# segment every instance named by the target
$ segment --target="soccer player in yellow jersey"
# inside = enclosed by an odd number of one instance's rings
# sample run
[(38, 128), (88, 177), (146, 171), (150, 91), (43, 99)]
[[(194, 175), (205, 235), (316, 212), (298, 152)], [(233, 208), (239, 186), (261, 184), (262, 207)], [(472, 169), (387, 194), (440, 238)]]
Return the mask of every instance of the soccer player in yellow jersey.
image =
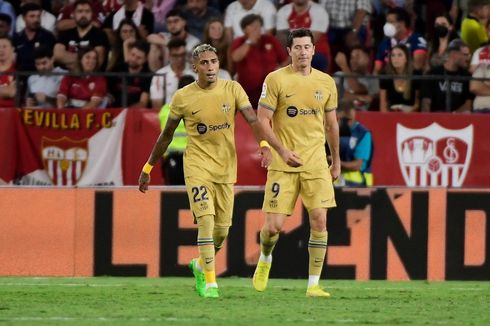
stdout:
[[(336, 117), (337, 95), (335, 82), (330, 76), (311, 67), (311, 61), (315, 50), (312, 32), (307, 29), (298, 29), (290, 32), (287, 42), (287, 49), (292, 61), (291, 65), (272, 72), (265, 79), (258, 109), (258, 119), (265, 131), (265, 138), (274, 150), (272, 163), (269, 167), (262, 210), (266, 213), (265, 222), (260, 232), (261, 254), (253, 278), (253, 285), (257, 291), (265, 291), (272, 262), (272, 252), (287, 216), (292, 214), (298, 195), (301, 195), (303, 202), (309, 213), (310, 235), (308, 244), (309, 258), (309, 277), (306, 295), (310, 297), (330, 297), (318, 284), (325, 257), (327, 244), (327, 231), (326, 227), (327, 209), (336, 206), (332, 181), (340, 175), (339, 140), (339, 129)], [(327, 140), (332, 157), (332, 162), (329, 168), (326, 157), (325, 142)]]
[[(215, 273), (215, 252), (221, 248), (228, 234), (228, 230), (231, 225), (234, 198), (233, 186), (236, 181), (237, 167), (234, 133), (236, 112), (240, 112), (249, 124), (258, 140), (262, 133), (255, 113), (243, 88), (235, 81), (218, 79), (219, 63), (216, 49), (208, 44), (203, 44), (196, 47), (193, 52), (193, 69), (198, 75), (197, 81), (178, 90), (171, 101), (169, 118), (152, 151), (148, 161), (145, 165), (139, 179), (139, 189), (143, 192), (147, 191), (152, 167), (159, 161), (166, 150), (181, 119), (184, 120), (188, 137), (188, 141), (184, 156), (184, 175), (191, 209), (198, 227), (197, 243), (199, 251), (199, 259), (193, 259), (189, 265), (196, 279), (196, 290), (201, 297), (215, 298), (219, 296)], [(262, 166), (267, 167), (271, 160), (271, 150), (267, 147), (261, 147)]]

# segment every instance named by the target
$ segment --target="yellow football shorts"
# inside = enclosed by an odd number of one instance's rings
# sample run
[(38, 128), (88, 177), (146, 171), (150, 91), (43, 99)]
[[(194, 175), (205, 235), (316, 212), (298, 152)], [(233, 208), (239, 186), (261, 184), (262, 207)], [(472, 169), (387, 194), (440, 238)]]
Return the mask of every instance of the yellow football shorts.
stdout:
[(268, 172), (264, 196), (263, 211), (269, 213), (277, 213), (291, 215), (297, 200), (298, 195), (301, 195), (302, 201), (308, 211), (317, 208), (328, 208), (336, 206), (335, 198), (332, 180), (329, 169), (322, 169), (320, 170), (297, 172), (289, 172), (270, 170)]
[(188, 195), (190, 207), (195, 218), (196, 218), (206, 215), (215, 215), (215, 226), (226, 227), (231, 226), (234, 200), (234, 193), (233, 189), (234, 185), (231, 183), (216, 183), (197, 178), (185, 178), (186, 187)]

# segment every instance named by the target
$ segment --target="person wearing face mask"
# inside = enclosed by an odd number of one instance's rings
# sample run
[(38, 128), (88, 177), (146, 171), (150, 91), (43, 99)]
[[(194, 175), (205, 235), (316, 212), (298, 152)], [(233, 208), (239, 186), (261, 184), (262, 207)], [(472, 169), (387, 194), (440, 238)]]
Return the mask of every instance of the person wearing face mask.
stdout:
[(453, 40), (458, 38), (458, 34), (454, 31), (454, 27), (452, 18), (447, 14), (436, 17), (435, 19), (434, 32), (432, 43), (429, 54), (429, 68), (440, 66), (444, 63), (444, 55), (447, 49), (449, 43)]
[(393, 47), (398, 44), (404, 44), (409, 48), (413, 61), (413, 67), (417, 70), (422, 70), (425, 65), (427, 57), (427, 43), (423, 36), (412, 31), (410, 27), (411, 18), (407, 11), (402, 8), (396, 7), (389, 10), (386, 19), (386, 23), (383, 28), (384, 34), (385, 36), (379, 45), (375, 59), (374, 73), (378, 74), (381, 70), (387, 61), (388, 55)]
[(341, 175), (335, 185), (342, 186), (364, 187), (373, 185), (373, 175), (371, 169), (371, 165), (373, 153), (373, 142), (371, 133), (366, 127), (356, 120), (356, 110), (352, 106), (346, 105), (343, 109), (338, 111), (339, 121), (340, 151), (341, 169)]

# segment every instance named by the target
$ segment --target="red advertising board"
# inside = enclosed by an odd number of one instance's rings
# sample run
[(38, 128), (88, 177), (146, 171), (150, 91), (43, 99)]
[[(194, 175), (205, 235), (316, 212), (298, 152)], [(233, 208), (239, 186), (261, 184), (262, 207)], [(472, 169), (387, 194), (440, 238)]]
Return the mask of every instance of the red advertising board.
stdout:
[(478, 187), (490, 185), (490, 143), (488, 139), (490, 135), (490, 116), (481, 114), (417, 113), (418, 114), (396, 113), (359, 112), (356, 118), (372, 132), (374, 145), (373, 167), (374, 185), (395, 185), (415, 187)]
[[(136, 185), (141, 168), (146, 161), (160, 132), (160, 126), (156, 110), (139, 109), (77, 110), (25, 110), (0, 109), (0, 183), (33, 185), (37, 184), (69, 186), (112, 185)], [(490, 115), (474, 114), (419, 113), (415, 114), (397, 113), (358, 112), (358, 120), (371, 130), (374, 142), (373, 169), (375, 186), (442, 187), (490, 187), (490, 144), (487, 140), (490, 135)], [(236, 123), (236, 142), (238, 162), (237, 185), (264, 185), (266, 172), (260, 165), (257, 143), (249, 127), (239, 114)], [(164, 181), (159, 166), (152, 171), (152, 185), (162, 185)]]

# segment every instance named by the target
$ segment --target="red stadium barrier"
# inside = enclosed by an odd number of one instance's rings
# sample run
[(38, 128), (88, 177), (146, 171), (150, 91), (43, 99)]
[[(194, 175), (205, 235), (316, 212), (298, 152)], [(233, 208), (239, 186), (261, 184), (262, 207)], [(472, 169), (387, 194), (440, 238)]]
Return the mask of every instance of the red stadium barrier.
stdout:
[[(144, 109), (64, 110), (0, 109), (0, 183), (79, 185), (83, 186), (102, 185), (136, 185), (141, 168), (147, 159), (160, 130), (157, 111)], [(359, 112), (358, 119), (372, 131), (374, 144), (373, 172), (375, 185), (420, 187), (429, 186), (466, 187), (490, 187), (490, 174), (487, 169), (490, 164), (490, 143), (486, 141), (490, 127), (490, 115), (476, 114), (419, 113), (415, 114), (395, 113)], [(237, 114), (236, 140), (238, 163), (238, 185), (264, 185), (266, 173), (260, 166), (256, 142), (249, 127), (241, 116)], [(162, 185), (164, 181), (158, 166), (152, 174), (152, 185)], [(79, 163), (81, 173), (68, 178), (67, 171), (74, 171), (66, 162)], [(75, 148), (83, 148), (77, 160), (62, 160)], [(112, 155), (108, 150), (119, 147), (123, 148)], [(54, 169), (60, 165), (62, 170), (57, 177)], [(123, 137), (109, 137), (121, 132)]]

